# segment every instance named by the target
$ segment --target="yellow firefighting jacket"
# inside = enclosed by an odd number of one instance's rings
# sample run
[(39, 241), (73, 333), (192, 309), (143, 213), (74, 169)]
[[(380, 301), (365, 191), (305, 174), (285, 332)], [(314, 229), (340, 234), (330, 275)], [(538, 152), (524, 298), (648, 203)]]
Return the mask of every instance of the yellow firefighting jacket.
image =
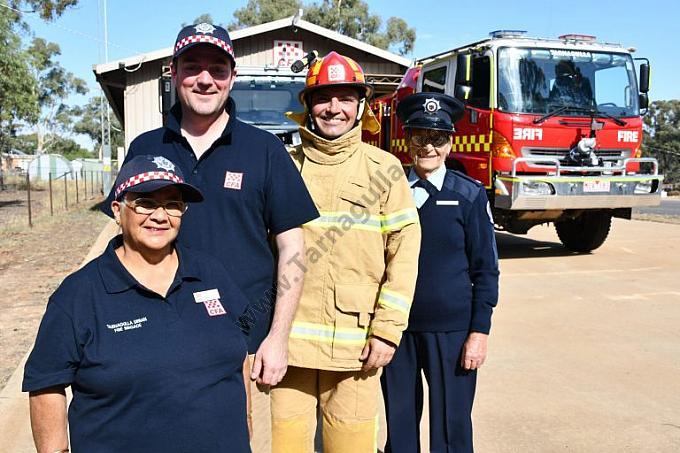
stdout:
[(304, 127), (300, 128), (302, 144), (291, 150), (291, 154), (320, 213), (320, 217), (303, 226), (306, 249), (306, 267), (304, 287), (289, 339), (289, 364), (295, 366), (338, 371), (357, 370), (361, 368), (360, 356), (369, 334), (398, 345), (407, 323), (416, 280), (421, 231), (417, 212), (401, 164), (397, 158), (375, 147), (361, 142), (361, 124), (343, 136), (331, 141), (321, 138)]

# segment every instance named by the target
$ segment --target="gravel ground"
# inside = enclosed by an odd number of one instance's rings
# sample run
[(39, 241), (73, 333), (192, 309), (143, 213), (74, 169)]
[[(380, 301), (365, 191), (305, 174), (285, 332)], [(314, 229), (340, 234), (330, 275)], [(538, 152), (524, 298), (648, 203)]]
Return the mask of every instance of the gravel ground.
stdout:
[(67, 274), (71, 272), (77, 267), (108, 220), (106, 216), (92, 209), (94, 201), (87, 204), (83, 203), (79, 209), (44, 218), (32, 228), (13, 226), (9, 228), (0, 228), (0, 318), (0, 389), (4, 386), (19, 362), (32, 344), (48, 298)]

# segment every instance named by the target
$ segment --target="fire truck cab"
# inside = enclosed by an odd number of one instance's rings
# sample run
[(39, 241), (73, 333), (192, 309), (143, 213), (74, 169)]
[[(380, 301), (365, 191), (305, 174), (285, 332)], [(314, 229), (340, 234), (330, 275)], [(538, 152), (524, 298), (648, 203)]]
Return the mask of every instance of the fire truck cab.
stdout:
[(400, 123), (393, 113), (400, 99), (413, 92), (444, 92), (466, 103), (465, 115), (457, 124), (448, 166), (475, 178), (487, 187), (497, 229), (524, 235), (534, 225), (553, 222), (561, 241), (570, 251), (587, 252), (600, 246), (608, 235), (612, 217), (631, 218), (632, 207), (659, 205), (662, 178), (655, 159), (641, 157), (642, 131), (641, 111), (645, 111), (648, 103), (649, 63), (642, 59), (638, 84), (632, 51), (616, 44), (598, 43), (593, 36), (566, 35), (556, 39), (530, 38), (518, 31), (496, 31), (488, 38), (453, 50), (419, 60), (406, 74), (398, 90), (388, 98), (380, 98), (373, 102), (374, 111), (381, 117), (390, 137), (371, 137), (374, 141), (397, 155), (407, 167), (410, 163)]

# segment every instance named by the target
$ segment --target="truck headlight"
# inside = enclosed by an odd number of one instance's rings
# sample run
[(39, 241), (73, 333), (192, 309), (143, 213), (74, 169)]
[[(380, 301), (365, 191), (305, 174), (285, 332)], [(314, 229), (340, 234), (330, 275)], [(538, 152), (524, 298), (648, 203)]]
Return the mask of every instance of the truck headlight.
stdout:
[(550, 183), (538, 181), (522, 181), (522, 193), (528, 195), (534, 195), (538, 196), (543, 195), (553, 195), (554, 191)]
[(652, 193), (652, 182), (650, 181), (644, 181), (642, 182), (638, 182), (635, 187), (634, 192), (636, 194), (648, 194)]

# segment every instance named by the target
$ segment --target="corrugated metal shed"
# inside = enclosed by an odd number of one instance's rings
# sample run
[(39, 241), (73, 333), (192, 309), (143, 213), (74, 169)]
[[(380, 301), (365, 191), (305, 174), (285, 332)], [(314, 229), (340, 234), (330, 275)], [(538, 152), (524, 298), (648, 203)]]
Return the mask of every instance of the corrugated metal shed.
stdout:
[[(276, 67), (275, 45), (278, 41), (301, 42), (303, 52), (317, 50), (322, 55), (334, 50), (357, 61), (365, 71), (368, 81), (374, 84), (377, 96), (394, 90), (412, 61), (405, 58), (302, 20), (291, 17), (256, 26), (231, 32), (238, 66)], [(171, 59), (172, 46), (152, 52), (127, 58), (117, 61), (94, 66), (94, 73), (105, 93), (114, 112), (125, 129), (125, 144), (127, 148), (132, 140), (141, 133), (161, 126), (163, 122), (161, 108), (159, 83), (164, 72), (169, 75), (168, 67)]]

